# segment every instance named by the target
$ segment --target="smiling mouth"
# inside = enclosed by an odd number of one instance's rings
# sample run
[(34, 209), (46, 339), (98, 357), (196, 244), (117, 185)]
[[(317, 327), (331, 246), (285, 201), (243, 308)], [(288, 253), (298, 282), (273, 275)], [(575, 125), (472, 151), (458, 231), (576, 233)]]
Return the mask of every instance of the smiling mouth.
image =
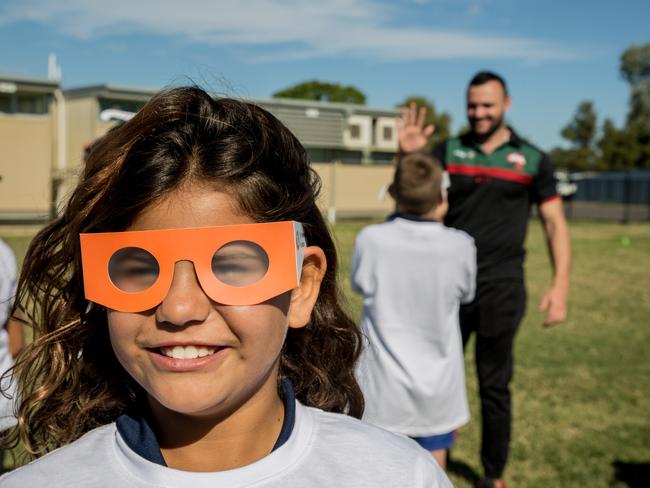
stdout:
[(182, 346), (179, 345), (171, 347), (162, 347), (153, 349), (153, 351), (164, 356), (175, 359), (194, 359), (212, 355), (222, 348), (220, 347), (194, 346), (191, 345), (187, 346)]

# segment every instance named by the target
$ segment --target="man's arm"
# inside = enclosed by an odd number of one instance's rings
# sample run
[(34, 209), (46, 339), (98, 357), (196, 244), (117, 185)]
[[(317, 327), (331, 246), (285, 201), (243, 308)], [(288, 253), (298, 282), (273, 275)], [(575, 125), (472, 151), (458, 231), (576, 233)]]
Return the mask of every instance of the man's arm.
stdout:
[(539, 211), (547, 241), (553, 270), (553, 279), (551, 287), (544, 295), (538, 309), (547, 313), (543, 325), (550, 326), (565, 320), (567, 315), (567, 299), (569, 287), (569, 279), (571, 255), (571, 249), (568, 225), (564, 213), (561, 198), (554, 198), (539, 205)]

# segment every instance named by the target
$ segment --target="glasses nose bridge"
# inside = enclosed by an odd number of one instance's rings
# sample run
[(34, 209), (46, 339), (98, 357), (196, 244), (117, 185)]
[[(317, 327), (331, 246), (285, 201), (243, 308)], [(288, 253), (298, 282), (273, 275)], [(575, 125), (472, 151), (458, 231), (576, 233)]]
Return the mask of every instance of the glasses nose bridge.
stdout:
[[(202, 290), (205, 293), (202, 286), (200, 278), (200, 268), (197, 257), (185, 256), (180, 256), (173, 259), (171, 265), (172, 277), (171, 275), (172, 281), (170, 284), (170, 289), (174, 286), (174, 282), (176, 278), (177, 273), (181, 273), (190, 272), (193, 276), (193, 278), (196, 283)], [(187, 263), (191, 266), (191, 270), (183, 271), (183, 267), (178, 266), (183, 263)], [(186, 277), (182, 275), (178, 277), (185, 281)]]
[[(203, 235), (196, 235), (192, 236), (183, 236), (182, 242), (177, 242), (171, 248), (167, 247), (165, 256), (160, 256), (166, 261), (160, 265), (167, 268), (168, 272), (169, 285), (162, 300), (166, 300), (171, 293), (173, 296), (174, 287), (178, 285), (178, 279), (187, 286), (198, 287), (201, 293), (209, 297), (205, 287), (205, 280), (209, 281), (210, 277), (206, 276), (207, 270), (211, 269), (212, 251), (210, 248), (214, 246), (214, 238), (211, 241), (212, 246), (207, 246)], [(184, 272), (182, 267), (177, 266), (182, 263), (187, 263), (192, 266)], [(184, 275), (185, 272), (193, 273), (191, 277)], [(179, 236), (174, 236), (177, 240)]]
[[(158, 320), (180, 326), (205, 320), (211, 308), (209, 298), (201, 283), (194, 261), (184, 257), (174, 261), (170, 285), (156, 311)], [(192, 266), (180, 266), (185, 262)]]
[[(171, 266), (172, 270), (170, 286), (166, 294), (167, 295), (175, 285), (176, 276), (180, 269), (182, 269), (177, 266), (182, 263), (187, 263), (191, 265), (191, 272), (194, 277), (188, 278), (194, 281), (196, 286), (198, 286), (203, 294), (207, 294), (202, 281), (201, 267), (198, 262), (198, 257), (181, 257), (174, 260)], [(186, 278), (179, 276), (184, 282), (186, 282)]]

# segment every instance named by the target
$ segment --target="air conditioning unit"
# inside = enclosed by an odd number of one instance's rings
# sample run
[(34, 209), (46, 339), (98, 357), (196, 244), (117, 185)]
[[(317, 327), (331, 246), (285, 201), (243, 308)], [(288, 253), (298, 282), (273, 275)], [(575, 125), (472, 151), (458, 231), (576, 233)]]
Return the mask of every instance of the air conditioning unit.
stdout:
[(347, 125), (343, 134), (343, 141), (345, 146), (349, 148), (358, 149), (369, 148), (372, 144), (372, 124), (373, 120), (370, 116), (362, 115), (350, 115), (347, 119)]
[(375, 120), (374, 135), (374, 146), (379, 149), (393, 151), (397, 151), (399, 147), (398, 144), (398, 139), (396, 119), (389, 117), (379, 117)]

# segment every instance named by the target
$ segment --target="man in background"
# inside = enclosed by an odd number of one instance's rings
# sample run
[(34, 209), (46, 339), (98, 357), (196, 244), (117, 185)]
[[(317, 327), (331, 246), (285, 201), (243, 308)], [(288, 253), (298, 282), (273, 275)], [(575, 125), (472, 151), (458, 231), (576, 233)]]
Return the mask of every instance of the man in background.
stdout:
[[(476, 333), (476, 364), (481, 402), (482, 428), (481, 458), (485, 474), (476, 486), (504, 488), (503, 474), (507, 460), (511, 430), (511, 398), (509, 387), (513, 372), (513, 340), (525, 311), (526, 298), (523, 265), (525, 255), (524, 244), (531, 204), (537, 204), (548, 244), (554, 277), (538, 308), (545, 313), (544, 326), (550, 326), (566, 319), (570, 261), (570, 239), (561, 199), (557, 193), (553, 167), (546, 154), (518, 136), (505, 122), (505, 115), (512, 105), (505, 81), (499, 75), (489, 72), (481, 72), (472, 77), (467, 90), (467, 113), (470, 131), (462, 136), (448, 139), (434, 148), (434, 156), (444, 164), (452, 179), (448, 195), (449, 210), (444, 224), (463, 230), (474, 238), (477, 248), (478, 269), (476, 299), (460, 309), (460, 321), (464, 346), (472, 333)], [(403, 110), (399, 136), (401, 153), (410, 153), (422, 149), (435, 128), (424, 125), (425, 111), (412, 106)]]

